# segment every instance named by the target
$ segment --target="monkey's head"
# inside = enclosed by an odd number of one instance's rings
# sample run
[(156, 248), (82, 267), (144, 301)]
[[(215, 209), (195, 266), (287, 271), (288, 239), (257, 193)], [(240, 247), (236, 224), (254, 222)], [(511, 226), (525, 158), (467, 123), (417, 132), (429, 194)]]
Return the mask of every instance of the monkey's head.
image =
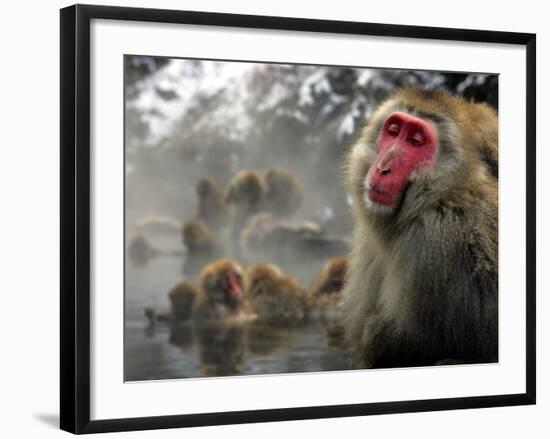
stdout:
[(349, 171), (352, 195), (359, 208), (376, 215), (393, 215), (405, 206), (416, 209), (436, 205), (441, 198), (452, 199), (452, 191), (461, 191), (461, 187), (471, 186), (476, 177), (481, 180), (492, 173), (491, 164), (485, 158), (496, 157), (496, 151), (487, 151), (491, 148), (486, 141), (488, 127), (483, 127), (481, 120), (497, 123), (496, 114), (488, 106), (466, 102), (461, 98), (442, 91), (422, 91), (411, 87), (398, 92), (381, 105), (370, 119), (349, 158)]
[(203, 177), (198, 181), (196, 188), (197, 195), (202, 199), (204, 199), (215, 193), (218, 190), (212, 178), (208, 177)]
[(283, 215), (289, 215), (296, 211), (303, 201), (303, 190), (299, 181), (290, 169), (278, 166), (274, 166), (267, 169), (265, 173), (265, 181), (267, 189), (266, 196), (267, 209), (276, 214)]
[(231, 179), (226, 195), (226, 202), (231, 205), (237, 206), (241, 208), (246, 208), (254, 210), (259, 208), (263, 204), (266, 190), (265, 183), (262, 177), (256, 171), (241, 170)]
[(314, 294), (331, 294), (340, 292), (343, 289), (348, 266), (346, 257), (342, 256), (338, 256), (329, 259), (325, 264), (320, 274), (320, 278), (315, 283)]
[(199, 290), (197, 286), (189, 282), (183, 282), (178, 284), (170, 290), (169, 295), (172, 311), (176, 318), (181, 319), (186, 319), (190, 317), (192, 308), (195, 300), (199, 295)]
[(205, 224), (198, 220), (190, 220), (185, 222), (182, 226), (182, 240), (184, 244), (188, 249), (192, 250), (196, 249), (201, 248), (206, 245), (209, 245), (215, 241), (214, 237)]
[(261, 264), (257, 264), (247, 267), (246, 272), (246, 289), (248, 297), (252, 299), (264, 295), (268, 295), (276, 293), (279, 289), (279, 284), (283, 277), (283, 273), (276, 265), (262, 263)]
[(211, 263), (205, 266), (200, 275), (202, 289), (205, 295), (208, 300), (235, 308), (241, 303), (243, 292), (243, 271), (240, 265), (231, 259), (225, 258)]

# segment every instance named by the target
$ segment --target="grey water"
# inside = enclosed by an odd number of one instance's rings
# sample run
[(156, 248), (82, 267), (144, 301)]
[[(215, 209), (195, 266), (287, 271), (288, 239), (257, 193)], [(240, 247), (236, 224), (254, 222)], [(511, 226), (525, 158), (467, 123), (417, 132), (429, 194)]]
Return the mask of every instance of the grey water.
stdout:
[[(214, 376), (247, 375), (345, 370), (351, 368), (351, 357), (345, 350), (330, 340), (323, 325), (311, 325), (304, 327), (284, 328), (265, 326), (254, 323), (241, 327), (230, 327), (218, 326), (195, 328), (188, 324), (157, 323), (151, 327), (144, 314), (145, 308), (150, 307), (163, 311), (169, 309), (168, 292), (176, 284), (186, 279), (182, 273), (183, 255), (164, 254), (153, 258), (146, 265), (136, 266), (127, 258), (125, 272), (125, 320), (124, 357), (125, 381), (135, 381)], [(181, 248), (179, 240), (163, 236), (154, 243), (169, 252)]]

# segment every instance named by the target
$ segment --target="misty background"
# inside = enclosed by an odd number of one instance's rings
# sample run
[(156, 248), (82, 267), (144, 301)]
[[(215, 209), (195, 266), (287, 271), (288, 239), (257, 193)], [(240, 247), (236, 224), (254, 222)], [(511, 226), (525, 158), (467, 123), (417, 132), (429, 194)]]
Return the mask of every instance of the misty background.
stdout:
[(238, 169), (262, 169), (272, 165), (284, 165), (295, 172), (304, 187), (304, 202), (295, 217), (317, 221), (330, 233), (345, 233), (349, 228), (348, 202), (342, 190), (341, 161), (361, 126), (381, 101), (399, 87), (413, 85), (425, 88), (444, 88), (477, 101), (486, 101), (498, 109), (498, 77), (494, 75), (354, 68), (346, 67), (228, 62), (125, 56), (126, 90), (125, 138), (126, 146), (126, 217), (128, 226), (144, 216), (159, 215), (183, 220), (194, 216), (196, 207), (195, 185), (201, 176), (210, 175), (222, 189)]

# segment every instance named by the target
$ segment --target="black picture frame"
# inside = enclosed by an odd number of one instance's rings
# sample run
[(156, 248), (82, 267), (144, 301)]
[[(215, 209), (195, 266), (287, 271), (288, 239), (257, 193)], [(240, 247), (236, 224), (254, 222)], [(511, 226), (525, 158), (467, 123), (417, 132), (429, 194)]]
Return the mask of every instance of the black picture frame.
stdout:
[[(412, 412), (536, 404), (536, 323), (535, 319), (536, 257), (536, 40), (535, 34), (322, 20), (135, 8), (76, 5), (62, 9), (60, 15), (60, 58), (61, 206), (61, 280), (60, 303), (61, 309), (60, 348), (60, 424), (62, 429), (74, 433), (90, 433), (261, 422)], [(120, 419), (90, 420), (90, 121), (90, 22), (94, 19), (170, 23), (327, 33), (510, 44), (526, 46), (526, 143), (527, 147), (526, 242), (526, 393), (487, 396), (307, 407), (215, 413), (188, 414)]]

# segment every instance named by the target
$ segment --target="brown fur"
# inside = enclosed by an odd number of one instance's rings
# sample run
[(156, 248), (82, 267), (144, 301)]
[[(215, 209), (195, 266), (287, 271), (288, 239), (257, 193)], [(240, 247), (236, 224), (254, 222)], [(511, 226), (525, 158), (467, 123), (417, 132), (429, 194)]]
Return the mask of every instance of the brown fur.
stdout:
[(284, 275), (280, 269), (274, 265), (270, 264), (257, 264), (247, 268), (246, 273), (246, 294), (252, 305), (257, 315), (260, 322), (271, 324), (292, 325), (301, 323), (307, 318), (307, 300), (305, 291), (294, 278)]
[(188, 282), (181, 282), (172, 288), (169, 293), (169, 297), (171, 305), (171, 310), (173, 318), (178, 321), (188, 320), (191, 317), (194, 304), (196, 299), (200, 294), (199, 288), (195, 284)]
[(242, 321), (252, 317), (247, 303), (242, 296), (238, 299), (232, 298), (224, 289), (222, 285), (222, 279), (227, 275), (232, 274), (236, 275), (243, 294), (244, 294), (243, 275), (243, 271), (240, 265), (230, 258), (223, 258), (215, 261), (205, 266), (200, 274), (201, 287), (201, 291), (194, 314), (195, 320), (200, 322), (215, 321)]
[(230, 180), (225, 197), (226, 202), (232, 209), (246, 212), (247, 216), (259, 211), (264, 207), (265, 201), (266, 187), (263, 178), (256, 172), (248, 170), (241, 170)]
[(208, 226), (217, 229), (224, 226), (227, 220), (228, 212), (223, 193), (216, 185), (214, 181), (209, 177), (204, 177), (198, 182), (196, 190), (198, 198), (198, 207), (197, 218), (202, 221)]
[(277, 216), (287, 216), (292, 214), (301, 206), (303, 199), (303, 189), (297, 177), (288, 169), (281, 167), (274, 166), (267, 169), (265, 173), (265, 180), (267, 188), (266, 197), (266, 210)]
[(324, 265), (322, 269), (315, 277), (310, 288), (310, 292), (314, 295), (331, 295), (335, 293), (338, 293), (342, 290), (347, 270), (347, 258), (343, 256), (335, 256), (337, 257), (330, 258)]
[(229, 183), (226, 193), (225, 200), (230, 212), (231, 223), (230, 232), (231, 241), (230, 241), (232, 253), (238, 255), (240, 251), (239, 241), (241, 232), (250, 217), (259, 212), (265, 207), (265, 197), (266, 189), (264, 180), (259, 174), (253, 171), (246, 170), (242, 170), (235, 175)]
[(338, 256), (329, 259), (324, 265), (320, 272), (315, 276), (309, 289), (310, 295), (310, 318), (324, 322), (327, 326), (329, 333), (343, 333), (342, 325), (343, 323), (341, 308), (341, 300), (347, 269), (347, 258), (342, 256)]
[[(349, 345), (355, 354), (356, 365), (364, 367), (384, 367), (431, 364), (446, 358), (455, 358), (463, 362), (492, 362), (498, 359), (497, 291), (498, 287), (498, 121), (495, 112), (488, 105), (471, 103), (441, 91), (427, 92), (409, 88), (400, 91), (381, 105), (370, 119), (348, 157), (347, 176), (348, 188), (353, 198), (354, 221), (353, 244), (343, 303)], [(380, 129), (387, 116), (394, 111), (400, 111), (431, 120), (438, 128), (439, 140), (433, 169), (420, 170), (412, 177), (399, 206), (390, 212), (369, 208), (365, 201), (364, 179), (376, 156), (375, 147)]]
[(219, 244), (213, 235), (205, 224), (198, 220), (188, 220), (182, 226), (182, 240), (189, 253), (194, 256), (212, 257), (219, 256), (221, 249)]

